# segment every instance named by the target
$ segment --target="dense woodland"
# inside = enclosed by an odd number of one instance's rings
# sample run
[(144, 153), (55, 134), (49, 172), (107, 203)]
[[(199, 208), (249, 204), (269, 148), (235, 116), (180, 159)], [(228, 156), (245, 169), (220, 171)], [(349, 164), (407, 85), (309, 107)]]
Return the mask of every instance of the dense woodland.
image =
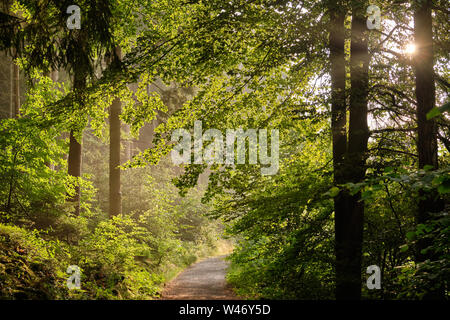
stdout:
[[(227, 279), (242, 299), (448, 299), (450, 270), (449, 234), (450, 163), (449, 70), (449, 2), (442, 0), (383, 1), (349, 0), (95, 0), (1, 0), (0, 11), (0, 299), (157, 299), (166, 281), (199, 258), (232, 251)], [(171, 159), (172, 131), (183, 128), (193, 133), (196, 121), (202, 121), (202, 130), (255, 129), (279, 130), (278, 171), (270, 176), (261, 173), (265, 163), (251, 161), (250, 150), (243, 163), (196, 163), (175, 165)], [(68, 265), (78, 265), (81, 271), (81, 289), (69, 290), (66, 284)], [(380, 266), (382, 288), (369, 290), (366, 284), (368, 265)], [(66, 10), (75, 3), (80, 9), (80, 28), (68, 28), (74, 13)], [(371, 4), (381, 9), (379, 18), (367, 11)], [(204, 152), (213, 144), (205, 141)]]

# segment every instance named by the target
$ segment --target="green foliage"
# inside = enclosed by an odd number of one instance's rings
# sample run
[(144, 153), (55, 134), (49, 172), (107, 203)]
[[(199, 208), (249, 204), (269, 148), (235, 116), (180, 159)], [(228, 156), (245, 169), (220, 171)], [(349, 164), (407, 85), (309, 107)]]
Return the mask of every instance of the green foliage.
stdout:
[(65, 281), (66, 277), (64, 274), (64, 263), (68, 258), (68, 248), (61, 242), (44, 239), (45, 234), (40, 234), (34, 231), (30, 231), (17, 227), (8, 225), (0, 224), (0, 299), (67, 299), (69, 294)]
[[(201, 209), (200, 198), (187, 198), (178, 206), (174, 205), (165, 192), (153, 192), (153, 208), (144, 212), (109, 218), (102, 216), (102, 212), (85, 211), (78, 217), (64, 216), (51, 220), (51, 228), (46, 232), (29, 231), (21, 228), (1, 225), (0, 245), (6, 250), (0, 257), (2, 288), (2, 298), (34, 299), (151, 299), (158, 296), (164, 283), (168, 281), (177, 271), (195, 262), (198, 257), (214, 254), (220, 230), (216, 224), (209, 223), (196, 209)], [(78, 265), (81, 270), (81, 290), (68, 291), (65, 285), (67, 277), (65, 270), (70, 265)], [(193, 208), (184, 212), (185, 208)], [(15, 268), (17, 273), (11, 273)]]
[[(201, 202), (201, 190), (193, 190), (184, 199), (177, 195), (176, 189), (170, 182), (175, 176), (174, 169), (163, 162), (160, 167), (131, 169), (123, 172), (124, 209), (125, 215), (111, 219), (106, 215), (108, 194), (107, 160), (104, 156), (107, 145), (92, 133), (102, 136), (104, 114), (91, 117), (92, 128), (84, 136), (83, 177), (76, 179), (67, 175), (66, 157), (68, 142), (61, 133), (69, 129), (78, 115), (65, 119), (53, 113), (55, 106), (66, 90), (65, 85), (53, 83), (49, 78), (35, 74), (35, 84), (29, 91), (21, 110), (21, 117), (17, 119), (3, 119), (0, 124), (1, 135), (0, 172), (3, 179), (0, 184), (1, 214), (2, 222), (19, 225), (23, 228), (2, 224), (0, 244), (3, 252), (0, 257), (1, 297), (7, 299), (152, 299), (158, 297), (163, 285), (180, 270), (196, 261), (200, 257), (214, 254), (221, 231), (219, 224), (208, 220), (204, 214), (210, 209)], [(79, 265), (82, 276), (82, 290), (68, 290), (66, 286), (67, 275), (66, 270), (69, 265)], [(78, 217), (68, 212), (66, 199), (75, 191), (75, 186), (81, 187), (81, 212)]]
[(2, 119), (0, 125), (0, 174), (1, 178), (0, 187), (0, 211), (2, 221), (13, 221), (17, 222), (24, 219), (39, 226), (48, 226), (46, 219), (60, 214), (63, 210), (63, 206), (66, 194), (70, 193), (74, 182), (61, 170), (51, 170), (56, 167), (63, 168), (67, 165), (61, 156), (67, 151), (66, 140), (59, 138), (62, 125), (52, 124), (52, 119), (45, 111), (45, 106), (54, 102), (61, 96), (60, 92), (53, 88), (53, 83), (47, 78), (41, 78), (35, 87), (30, 91), (22, 108), (23, 117), (16, 119)]
[[(329, 146), (325, 135), (314, 134), (323, 131), (325, 123), (318, 121), (306, 121), (303, 125), (283, 118), (281, 128), (287, 128), (280, 132), (284, 142), (280, 151), (280, 171), (278, 175), (267, 177), (260, 176), (258, 171), (244, 167), (231, 168), (227, 174), (218, 175), (219, 185), (209, 190), (216, 194), (214, 215), (233, 221), (227, 231), (239, 240), (231, 256), (232, 268), (227, 278), (241, 296), (253, 298), (286, 299), (330, 299), (334, 297), (333, 265), (334, 239), (333, 232), (332, 203), (328, 198), (323, 196), (330, 183), (330, 175), (324, 174), (319, 170), (328, 167), (327, 161)], [(223, 191), (220, 186), (225, 186), (235, 191), (231, 194)], [(242, 177), (247, 175), (250, 186)]]
[(404, 251), (414, 248), (417, 241), (425, 239), (429, 240), (430, 245), (422, 250), (421, 254), (429, 254), (433, 259), (428, 259), (423, 262), (416, 263), (410, 260), (398, 267), (400, 271), (395, 281), (398, 288), (398, 297), (401, 299), (422, 299), (426, 297), (430, 298), (430, 292), (435, 294), (435, 298), (439, 298), (439, 295), (448, 295), (449, 288), (450, 260), (449, 240), (450, 236), (450, 218), (446, 212), (436, 216), (432, 221), (426, 224), (418, 224), (415, 231), (410, 231), (407, 235), (407, 243), (402, 246)]
[[(386, 168), (383, 174), (370, 178), (364, 183), (359, 186), (347, 186), (358, 190), (371, 190), (370, 205), (367, 205), (365, 230), (366, 238), (363, 249), (365, 265), (377, 264), (382, 269), (382, 290), (364, 290), (364, 295), (369, 298), (398, 299), (422, 299), (435, 289), (439, 287), (442, 296), (445, 296), (445, 289), (448, 285), (448, 250), (449, 246), (448, 229), (448, 208), (437, 214), (433, 214), (433, 218), (428, 224), (415, 224), (415, 213), (419, 191), (440, 196), (442, 202), (448, 202), (448, 194), (442, 192), (442, 186), (448, 178), (448, 167), (437, 170), (428, 169), (416, 171), (399, 168)], [(417, 244), (420, 239), (427, 239), (427, 246), (422, 253), (430, 253), (431, 260), (419, 263), (414, 262), (417, 255)]]
[(428, 120), (436, 117), (439, 115), (443, 114), (445, 112), (449, 112), (450, 110), (450, 102), (448, 102), (442, 106), (438, 108), (436, 107), (431, 110), (427, 115), (427, 118)]
[(106, 169), (108, 165), (103, 153), (107, 146), (100, 140), (90, 134), (85, 134), (85, 141), (89, 147), (85, 149), (84, 157), (85, 161), (84, 165), (88, 178), (96, 188), (94, 196), (88, 199), (94, 210), (86, 211), (74, 220), (80, 232), (76, 246), (72, 247), (72, 258), (70, 263), (78, 265), (82, 271), (82, 290), (73, 296), (78, 299), (147, 299), (157, 297), (161, 291), (162, 286), (181, 269), (193, 263), (200, 257), (207, 256), (214, 253), (221, 230), (218, 224), (207, 219), (205, 215), (209, 208), (200, 202), (201, 190), (193, 190), (184, 198), (177, 195), (176, 189), (170, 182), (175, 175), (174, 169), (165, 162), (154, 168), (135, 168), (122, 171), (123, 210), (126, 214), (109, 219), (98, 209), (107, 207), (106, 200), (108, 196)]

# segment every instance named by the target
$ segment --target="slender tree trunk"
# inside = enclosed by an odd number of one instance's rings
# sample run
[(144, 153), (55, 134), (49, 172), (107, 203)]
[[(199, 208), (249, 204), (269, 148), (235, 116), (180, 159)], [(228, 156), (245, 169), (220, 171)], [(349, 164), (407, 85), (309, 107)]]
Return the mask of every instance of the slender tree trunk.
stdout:
[[(81, 163), (82, 159), (81, 155), (82, 147), (78, 141), (75, 136), (76, 133), (72, 130), (70, 132), (70, 140), (68, 162), (68, 174), (72, 176), (77, 178), (81, 176)], [(79, 216), (80, 208), (80, 188), (78, 183), (75, 188), (75, 194), (68, 200), (74, 203), (74, 213)]]
[[(434, 62), (432, 22), (432, 0), (426, 0), (424, 1), (416, 1), (415, 5), (414, 22), (414, 26), (416, 50), (414, 61), (415, 77), (416, 84), (417, 116), (418, 130), (417, 145), (419, 165), (421, 169), (426, 166), (430, 166), (437, 170), (438, 166), (437, 127), (435, 119), (427, 120), (426, 115), (431, 109), (435, 107), (436, 100), (435, 95)], [(437, 213), (444, 209), (443, 201), (439, 199), (437, 192), (427, 192), (421, 189), (416, 222), (420, 224), (426, 223), (434, 217), (429, 213)], [(428, 259), (434, 260), (433, 252), (422, 253), (421, 251), (432, 244), (432, 239), (426, 238), (417, 240), (416, 255), (416, 262), (422, 262)], [(432, 290), (424, 298), (426, 299), (436, 299), (444, 297), (443, 287)]]
[[(70, 134), (70, 140), (68, 162), (68, 174), (72, 176), (77, 178), (81, 177), (82, 152), (82, 148), (81, 141), (77, 141), (76, 134), (82, 136), (82, 132), (77, 132), (71, 129)], [(86, 77), (82, 72), (75, 70), (73, 88), (75, 92), (81, 92), (85, 88), (86, 82)], [(77, 184), (75, 190), (75, 195), (70, 198), (69, 201), (74, 203), (74, 213), (79, 216), (80, 210), (80, 188)]]
[[(12, 58), (11, 73), (11, 118), (15, 117), (17, 119), (20, 115), (20, 71), (19, 66), (15, 63), (14, 58), (17, 57), (17, 50), (13, 50)], [(8, 5), (8, 15), (15, 16), (15, 14), (11, 12)]]
[(11, 117), (19, 118), (20, 114), (20, 73), (19, 66), (13, 61), (12, 60), (11, 71)]
[(9, 114), (9, 118), (14, 118), (15, 116), (14, 97), (14, 88), (13, 90), (14, 84), (14, 79), (13, 81), (14, 75), (14, 63), (13, 59), (11, 59), (10, 70), (9, 86), (10, 102)]
[[(121, 103), (119, 98), (117, 96), (110, 107), (110, 117), (109, 121), (110, 127), (110, 151), (109, 174), (109, 215), (114, 216), (122, 213), (121, 192), (121, 174), (119, 166), (120, 166), (121, 144), (121, 122), (119, 117), (121, 113)], [(120, 48), (116, 48), (116, 52), (117, 58), (121, 58)]]
[[(351, 56), (350, 64), (351, 78), (350, 103), (350, 114), (347, 152), (344, 161), (343, 181), (357, 183), (364, 179), (366, 169), (365, 165), (368, 139), (369, 134), (367, 122), (368, 69), (369, 60), (365, 13), (367, 6), (367, 2), (353, 0), (352, 5)], [(363, 230), (364, 204), (361, 200), (361, 194), (351, 195), (347, 192), (343, 192), (341, 212), (337, 212), (336, 223), (336, 299), (361, 299), (361, 274)]]

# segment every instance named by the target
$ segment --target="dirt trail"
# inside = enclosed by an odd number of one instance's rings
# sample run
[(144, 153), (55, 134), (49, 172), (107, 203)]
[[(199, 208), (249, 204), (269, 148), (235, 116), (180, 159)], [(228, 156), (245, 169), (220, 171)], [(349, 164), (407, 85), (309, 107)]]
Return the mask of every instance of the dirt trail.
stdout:
[(185, 299), (194, 300), (236, 300), (238, 298), (228, 286), (225, 279), (226, 271), (228, 264), (224, 259), (225, 256), (218, 256), (220, 257), (209, 258), (194, 264), (178, 275), (175, 279), (168, 283), (161, 296), (161, 300), (181, 300)]

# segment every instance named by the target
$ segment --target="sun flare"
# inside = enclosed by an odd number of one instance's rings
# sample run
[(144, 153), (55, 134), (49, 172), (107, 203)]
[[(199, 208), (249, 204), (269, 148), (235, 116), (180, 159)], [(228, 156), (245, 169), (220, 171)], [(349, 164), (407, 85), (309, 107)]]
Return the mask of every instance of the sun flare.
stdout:
[(412, 43), (408, 44), (407, 44), (405, 48), (405, 52), (406, 54), (410, 54), (410, 55), (415, 53), (416, 49), (416, 45)]

